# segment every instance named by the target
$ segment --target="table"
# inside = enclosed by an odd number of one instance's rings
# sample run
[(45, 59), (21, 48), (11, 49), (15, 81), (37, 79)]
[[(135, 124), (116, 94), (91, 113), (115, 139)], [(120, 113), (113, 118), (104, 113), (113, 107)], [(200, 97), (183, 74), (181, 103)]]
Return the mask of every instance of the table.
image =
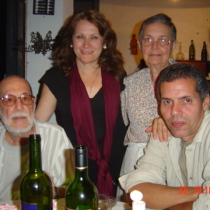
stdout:
[[(132, 208), (128, 203), (120, 202), (118, 201), (116, 205), (111, 209), (114, 210), (132, 210)], [(65, 210), (65, 202), (64, 198), (59, 199), (56, 203), (56, 201), (54, 201), (55, 208), (52, 210)], [(20, 205), (20, 201), (18, 200), (16, 201), (7, 201), (3, 202), (6, 203), (10, 205), (15, 205), (17, 208), (17, 210), (21, 210)], [(146, 210), (152, 210), (147, 208), (146, 208)], [(0, 206), (0, 210), (4, 208), (3, 207), (1, 208)], [(57, 206), (56, 204), (57, 202)], [(57, 207), (55, 207), (56, 205)], [(5, 210), (5, 208), (3, 209)], [(9, 210), (9, 208), (7, 209)], [(167, 210), (166, 208), (165, 210)]]
[(132, 210), (132, 208), (128, 203), (120, 202), (118, 201), (116, 205), (111, 209), (114, 210)]
[[(117, 202), (117, 204), (111, 209), (114, 210), (132, 210), (132, 207), (127, 203), (121, 202)], [(58, 206), (57, 204), (57, 210), (64, 210), (64, 206), (63, 208), (64, 204), (64, 201), (65, 203), (64, 199), (59, 199), (58, 204), (57, 202)]]
[[(118, 201), (116, 205), (111, 209), (114, 210), (132, 210), (132, 208), (128, 203), (120, 202)], [(57, 210), (64, 210), (63, 206), (64, 204), (64, 199), (59, 199), (57, 207)]]

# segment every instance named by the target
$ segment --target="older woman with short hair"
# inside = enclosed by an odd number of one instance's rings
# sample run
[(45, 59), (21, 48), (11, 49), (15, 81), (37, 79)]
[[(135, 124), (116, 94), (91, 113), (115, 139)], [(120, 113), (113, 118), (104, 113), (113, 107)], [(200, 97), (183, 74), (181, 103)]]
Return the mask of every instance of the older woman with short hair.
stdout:
[[(146, 146), (150, 136), (150, 134), (145, 131), (152, 123), (154, 119), (158, 117), (157, 103), (154, 92), (156, 79), (161, 71), (166, 67), (176, 62), (170, 58), (172, 52), (176, 46), (176, 28), (167, 15), (163, 14), (158, 14), (145, 20), (142, 25), (139, 31), (139, 38), (138, 43), (147, 67), (143, 69), (139, 69), (134, 73), (128, 76), (124, 80), (125, 88), (121, 95), (122, 114), (123, 114), (124, 123), (129, 126), (124, 142), (125, 145), (128, 145), (121, 169), (121, 176), (133, 170), (137, 160), (143, 155), (143, 150)], [(118, 200), (121, 194), (118, 191)]]

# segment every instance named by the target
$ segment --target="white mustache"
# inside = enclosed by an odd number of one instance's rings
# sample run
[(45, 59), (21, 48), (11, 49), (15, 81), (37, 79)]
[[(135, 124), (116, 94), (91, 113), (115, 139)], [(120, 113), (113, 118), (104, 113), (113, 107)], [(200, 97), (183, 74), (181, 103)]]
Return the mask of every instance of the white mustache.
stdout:
[(29, 117), (27, 113), (21, 112), (16, 112), (18, 113), (14, 113), (10, 116), (9, 120), (10, 120), (16, 117), (24, 117), (28, 118)]

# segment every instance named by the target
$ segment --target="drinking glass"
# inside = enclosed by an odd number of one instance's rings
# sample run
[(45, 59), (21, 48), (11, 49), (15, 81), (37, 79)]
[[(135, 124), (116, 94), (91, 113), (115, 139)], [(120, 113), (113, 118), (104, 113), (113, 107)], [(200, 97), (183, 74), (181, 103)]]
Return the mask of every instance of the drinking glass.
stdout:
[(108, 196), (104, 194), (99, 194), (98, 197), (98, 210), (111, 210), (112, 209), (110, 200), (109, 196)]

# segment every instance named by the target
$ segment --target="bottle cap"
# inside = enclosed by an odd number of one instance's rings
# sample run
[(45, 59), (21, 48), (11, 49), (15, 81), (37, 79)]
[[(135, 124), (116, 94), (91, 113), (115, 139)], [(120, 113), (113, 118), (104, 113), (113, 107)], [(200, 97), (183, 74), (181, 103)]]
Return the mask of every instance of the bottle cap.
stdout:
[(75, 166), (76, 168), (80, 167), (78, 168), (82, 167), (84, 169), (83, 167), (87, 167), (86, 168), (88, 167), (87, 150), (87, 147), (83, 145), (77, 145), (75, 148)]

